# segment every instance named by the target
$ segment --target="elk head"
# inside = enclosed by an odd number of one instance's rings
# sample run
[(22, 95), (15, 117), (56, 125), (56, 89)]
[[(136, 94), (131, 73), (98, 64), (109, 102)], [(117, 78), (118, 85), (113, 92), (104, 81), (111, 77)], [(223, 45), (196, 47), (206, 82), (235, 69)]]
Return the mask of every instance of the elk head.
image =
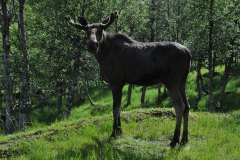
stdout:
[(105, 30), (113, 23), (118, 16), (117, 12), (112, 12), (111, 15), (100, 23), (95, 23), (89, 24), (87, 20), (86, 19), (82, 17), (78, 17), (75, 21), (69, 16), (65, 16), (65, 19), (69, 21), (70, 24), (77, 28), (85, 31), (87, 35), (87, 45), (89, 50), (95, 53), (97, 53), (99, 49), (99, 44), (103, 41), (104, 31)]

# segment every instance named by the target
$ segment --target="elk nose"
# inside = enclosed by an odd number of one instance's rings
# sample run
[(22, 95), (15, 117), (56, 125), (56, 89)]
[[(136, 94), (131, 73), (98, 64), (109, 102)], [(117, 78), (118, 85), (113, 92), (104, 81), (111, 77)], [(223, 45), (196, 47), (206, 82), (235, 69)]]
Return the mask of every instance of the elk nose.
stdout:
[(98, 44), (99, 43), (95, 40), (90, 40), (89, 42), (88, 40), (88, 45), (97, 46)]
[(97, 45), (99, 43), (95, 40), (90, 43), (93, 43), (95, 45)]
[(98, 43), (96, 39), (89, 39), (88, 41), (87, 39), (87, 44), (90, 45), (96, 45)]
[(91, 35), (89, 39), (91, 43), (97, 43), (97, 39), (96, 36), (92, 35)]
[(98, 43), (96, 39), (94, 39), (96, 40), (92, 39), (88, 41), (88, 45), (92, 46), (93, 47), (97, 47), (98, 45)]

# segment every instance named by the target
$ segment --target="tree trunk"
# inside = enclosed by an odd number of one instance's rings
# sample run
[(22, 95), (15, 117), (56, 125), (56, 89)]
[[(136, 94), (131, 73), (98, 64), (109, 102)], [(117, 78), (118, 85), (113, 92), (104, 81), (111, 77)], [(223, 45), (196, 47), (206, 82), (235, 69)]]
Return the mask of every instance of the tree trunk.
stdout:
[(85, 15), (85, 10), (86, 4), (86, 0), (83, 0), (79, 2), (83, 2), (81, 4), (82, 11), (81, 9), (81, 16), (84, 17)]
[(59, 94), (58, 97), (58, 103), (57, 107), (58, 117), (59, 121), (61, 119), (62, 107), (62, 95)]
[(57, 106), (58, 120), (60, 120), (62, 116), (61, 117), (62, 111), (62, 107), (63, 101), (62, 97), (64, 93), (63, 84), (62, 80), (61, 82), (60, 80), (57, 84), (57, 91), (58, 99)]
[(215, 108), (213, 94), (213, 29), (214, 25), (213, 18), (214, 11), (213, 10), (214, 4), (214, 0), (210, 0), (209, 17), (209, 32), (208, 51), (208, 65), (209, 75), (208, 80), (209, 78), (208, 87), (209, 92), (208, 105), (208, 109), (211, 111), (215, 111)]
[(74, 95), (76, 94), (76, 90), (77, 86), (78, 76), (80, 65), (80, 60), (81, 54), (80, 50), (81, 46), (79, 44), (80, 39), (77, 35), (76, 37), (72, 37), (72, 42), (76, 48), (78, 50), (75, 53), (74, 58), (74, 62), (72, 70), (71, 69), (72, 74), (70, 74), (74, 77), (72, 77), (72, 81), (70, 82), (70, 86), (68, 88), (67, 101), (65, 110), (64, 114), (64, 118), (67, 119), (69, 116), (73, 105)]
[(72, 87), (75, 87), (71, 85), (68, 89), (67, 98), (67, 99), (64, 115), (64, 119), (68, 119), (71, 112), (72, 106), (73, 106), (74, 94), (74, 90), (76, 90)]
[(4, 122), (2, 118), (2, 114), (3, 102), (3, 98), (2, 100), (3, 97), (0, 91), (0, 126), (2, 127)]
[[(73, 80), (68, 88), (67, 99), (66, 106), (64, 114), (64, 119), (68, 119), (73, 106), (74, 96), (76, 92), (77, 84), (77, 75)], [(75, 72), (73, 73), (78, 73), (76, 72)]]
[(95, 103), (92, 99), (89, 92), (89, 84), (87, 79), (86, 81), (86, 85), (87, 83), (86, 87), (87, 95), (90, 103), (93, 107), (95, 104)]
[(24, 10), (25, 0), (19, 0), (19, 21), (20, 37), (21, 47), (20, 47), (22, 51), (24, 60), (23, 69), (23, 81), (21, 91), (20, 101), (19, 126), (19, 130), (24, 130), (25, 121), (26, 115), (26, 110), (31, 107), (30, 92), (30, 87), (29, 62), (29, 56), (27, 44), (26, 34), (24, 18)]
[(9, 134), (13, 133), (13, 123), (11, 118), (12, 102), (11, 82), (10, 71), (10, 65), (9, 61), (10, 47), (9, 37), (9, 33), (10, 17), (9, 18), (7, 7), (6, 0), (1, 0), (2, 16), (2, 33), (3, 51), (3, 73), (5, 90), (6, 102), (6, 133)]
[(170, 16), (170, 0), (167, 0), (167, 13), (168, 25), (167, 30), (169, 37), (168, 35), (167, 41), (171, 41), (172, 40), (171, 31), (170, 21), (169, 21), (171, 17)]
[(129, 84), (128, 87), (127, 99), (127, 103), (126, 106), (127, 106), (131, 105), (131, 101), (132, 89), (132, 84)]
[(180, 5), (180, 0), (177, 0), (177, 13), (176, 28), (176, 42), (179, 42), (180, 44), (180, 40), (179, 36), (180, 32), (179, 34), (180, 30), (181, 21), (180, 16), (180, 7), (181, 3)]
[(155, 4), (155, 0), (151, 0), (150, 7), (149, 21), (150, 25), (150, 39), (149, 39), (152, 43), (155, 39), (155, 24), (156, 26), (155, 21), (156, 21), (155, 14), (156, 14), (155, 11), (156, 10), (155, 7), (156, 7)]
[(157, 104), (158, 105), (160, 105), (161, 101), (161, 84), (159, 84), (158, 91)]
[(222, 107), (222, 101), (224, 97), (225, 93), (225, 91), (227, 84), (228, 83), (231, 70), (233, 63), (233, 57), (234, 57), (232, 53), (229, 58), (226, 59), (225, 63), (225, 67), (224, 74), (222, 78), (222, 82), (220, 94), (217, 101), (217, 107), (220, 108)]
[(84, 87), (81, 86), (79, 89), (79, 96), (77, 97), (79, 97), (78, 101), (78, 105), (80, 105), (85, 102), (85, 94)]
[[(213, 59), (212, 63), (213, 61), (212, 65), (212, 69), (213, 75), (215, 74), (215, 68), (217, 64), (217, 55), (215, 51), (213, 54)], [(213, 77), (214, 77), (215, 76), (213, 76)]]
[(167, 94), (167, 90), (166, 86), (164, 86), (164, 90), (163, 95), (166, 96)]
[(41, 101), (40, 106), (40, 112), (43, 113), (45, 105), (46, 105), (45, 98), (43, 95), (41, 96), (40, 97), (40, 103)]
[(202, 61), (201, 56), (199, 56), (197, 62), (196, 70), (197, 74), (196, 80), (197, 90), (197, 97), (195, 101), (195, 105), (193, 107), (194, 109), (198, 109), (198, 103), (201, 99), (202, 93), (202, 77), (201, 73)]
[(143, 86), (142, 89), (141, 102), (141, 106), (144, 106), (145, 104), (145, 100), (146, 90), (146, 86)]

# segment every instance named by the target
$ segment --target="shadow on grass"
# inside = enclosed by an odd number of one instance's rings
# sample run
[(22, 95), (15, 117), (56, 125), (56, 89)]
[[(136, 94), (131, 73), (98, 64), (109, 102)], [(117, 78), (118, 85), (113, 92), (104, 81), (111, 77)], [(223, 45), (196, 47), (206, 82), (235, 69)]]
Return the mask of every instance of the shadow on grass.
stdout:
[(49, 107), (45, 107), (42, 109), (36, 109), (31, 112), (32, 113), (27, 115), (31, 115), (27, 118), (30, 119), (32, 121), (33, 121), (46, 124), (47, 125), (51, 124), (51, 123), (55, 122), (58, 116), (58, 114), (56, 110), (57, 109), (54, 109)]
[(98, 88), (91, 91), (93, 93), (95, 93), (91, 96), (94, 98), (98, 99), (100, 96), (101, 98), (111, 95), (111, 89), (107, 86), (103, 86), (105, 87)]
[(223, 112), (221, 111), (226, 112), (230, 112), (235, 110), (239, 110), (240, 98), (240, 94), (232, 92), (226, 92), (225, 96), (223, 100), (222, 106), (223, 106), (220, 111)]
[(103, 106), (101, 105), (96, 105), (92, 107), (90, 112), (92, 116), (93, 115), (102, 115), (108, 113), (110, 113), (112, 110), (112, 106), (110, 105)]
[(163, 159), (163, 156), (151, 157), (146, 157), (142, 155), (145, 153), (139, 153), (132, 150), (137, 146), (127, 146), (129, 145), (122, 146), (124, 145), (117, 143), (118, 139), (109, 138), (105, 139), (102, 140), (95, 137), (94, 139), (93, 137), (94, 144), (90, 145), (86, 145), (81, 151), (82, 155), (81, 158), (84, 159), (89, 159), (90, 157), (94, 157), (97, 159), (114, 159), (139, 160), (143, 160), (147, 159), (152, 160), (159, 160)]
[[(145, 152), (141, 149), (138, 151), (133, 150), (140, 148), (136, 146), (130, 146), (128, 143), (124, 144), (118, 144), (122, 142), (115, 142), (119, 140), (110, 138), (104, 139), (100, 139), (95, 137), (91, 139), (93, 140), (92, 144), (87, 144), (82, 147), (79, 151), (70, 150), (66, 152), (62, 153), (57, 156), (57, 159), (62, 159), (66, 158), (71, 159), (81, 159), (85, 160), (90, 159), (102, 160), (107, 159), (112, 160), (110, 159), (119, 160), (117, 159), (126, 160), (147, 160), (145, 159), (152, 160), (161, 160), (165, 159), (164, 155), (166, 151), (165, 149), (162, 154), (160, 154), (156, 156), (146, 156)], [(178, 152), (176, 149), (174, 152)], [(121, 145), (125, 145), (124, 147)], [(152, 154), (155, 155), (157, 154)]]

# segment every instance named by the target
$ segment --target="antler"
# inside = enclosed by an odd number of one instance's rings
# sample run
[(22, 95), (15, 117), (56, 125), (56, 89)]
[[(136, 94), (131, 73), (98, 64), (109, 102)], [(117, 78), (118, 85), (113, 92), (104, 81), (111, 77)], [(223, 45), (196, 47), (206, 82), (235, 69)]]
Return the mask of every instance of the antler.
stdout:
[(66, 15), (68, 16), (65, 16), (65, 18), (68, 22), (69, 21), (70, 24), (79, 29), (86, 30), (88, 28), (88, 24), (86, 23), (85, 25), (79, 24), (81, 23), (76, 22), (72, 19), (70, 15)]
[(112, 12), (110, 16), (111, 17), (109, 17), (100, 23), (100, 24), (103, 29), (107, 29), (115, 20), (116, 19), (118, 18), (118, 14), (115, 10), (115, 12)]

